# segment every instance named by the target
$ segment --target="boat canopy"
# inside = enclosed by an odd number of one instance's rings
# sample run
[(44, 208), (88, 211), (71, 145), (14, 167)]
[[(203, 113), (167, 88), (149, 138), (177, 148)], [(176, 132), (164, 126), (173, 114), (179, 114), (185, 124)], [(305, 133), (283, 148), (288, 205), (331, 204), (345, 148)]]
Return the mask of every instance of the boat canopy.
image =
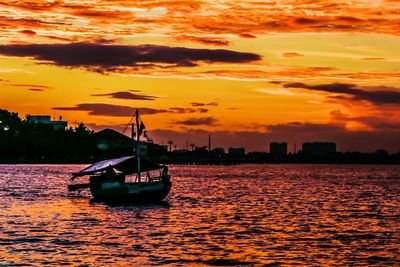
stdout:
[[(92, 174), (103, 171), (111, 167), (128, 175), (131, 174), (137, 173), (137, 168), (138, 164), (137, 157), (133, 156), (126, 156), (118, 158), (114, 159), (111, 159), (100, 161), (91, 165), (84, 169), (79, 172), (73, 174), (72, 180), (78, 177)], [(165, 167), (164, 165), (160, 165), (144, 159), (145, 158), (140, 158), (140, 171), (143, 172), (154, 170), (161, 169)]]

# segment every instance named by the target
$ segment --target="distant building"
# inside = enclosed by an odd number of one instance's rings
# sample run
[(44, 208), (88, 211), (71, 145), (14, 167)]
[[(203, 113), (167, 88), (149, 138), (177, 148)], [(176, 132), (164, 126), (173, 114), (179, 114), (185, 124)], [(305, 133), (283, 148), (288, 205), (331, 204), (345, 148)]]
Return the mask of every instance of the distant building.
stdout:
[(274, 143), (270, 143), (270, 153), (274, 155), (286, 156), (287, 154), (287, 143), (285, 142), (281, 143), (277, 142), (272, 142)]
[(336, 144), (332, 142), (307, 142), (302, 144), (302, 153), (311, 155), (316, 156), (325, 156), (336, 152)]
[(97, 143), (97, 147), (102, 150), (107, 150), (126, 149), (132, 153), (133, 153), (134, 144), (133, 139), (129, 137), (116, 131), (112, 129), (104, 129), (94, 134)]
[(62, 120), (62, 116), (59, 117), (59, 120), (51, 120), (50, 116), (48, 115), (29, 115), (29, 113), (26, 117), (27, 121), (31, 123), (38, 124), (48, 124), (53, 126), (55, 130), (56, 129), (66, 129), (68, 125), (68, 122)]
[(220, 147), (218, 147), (211, 150), (211, 152), (212, 154), (217, 155), (224, 155), (225, 153), (225, 152), (224, 148)]
[(230, 147), (228, 151), (228, 152), (231, 157), (238, 158), (244, 157), (245, 153), (245, 149), (243, 148), (234, 148)]
[(194, 151), (197, 152), (203, 153), (207, 152), (207, 147), (205, 146), (201, 146), (203, 147), (195, 147)]

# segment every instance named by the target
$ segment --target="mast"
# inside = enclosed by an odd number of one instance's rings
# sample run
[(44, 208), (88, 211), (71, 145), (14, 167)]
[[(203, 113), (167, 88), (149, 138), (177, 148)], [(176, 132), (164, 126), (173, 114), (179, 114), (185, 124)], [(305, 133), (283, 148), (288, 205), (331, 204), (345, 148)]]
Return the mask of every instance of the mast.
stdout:
[(137, 129), (136, 148), (137, 166), (137, 170), (138, 182), (140, 183), (141, 178), (140, 175), (140, 165), (139, 148), (140, 133), (139, 127), (140, 129), (139, 118), (139, 111), (140, 110), (136, 109), (136, 125)]
[(133, 142), (134, 145), (135, 137), (135, 124), (133, 123), (131, 123), (131, 138)]

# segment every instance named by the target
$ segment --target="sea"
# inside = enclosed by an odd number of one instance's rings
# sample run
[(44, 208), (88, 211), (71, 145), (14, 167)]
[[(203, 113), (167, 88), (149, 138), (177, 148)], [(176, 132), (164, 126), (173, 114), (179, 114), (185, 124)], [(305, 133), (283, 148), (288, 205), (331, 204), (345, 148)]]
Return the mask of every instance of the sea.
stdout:
[(109, 204), (93, 201), (89, 192), (69, 193), (67, 189), (72, 173), (81, 170), (86, 165), (0, 165), (0, 266), (247, 266), (400, 266), (400, 165), (311, 165), (293, 164), (265, 165), (207, 166), (170, 166), (173, 186), (169, 195), (164, 202), (153, 204)]

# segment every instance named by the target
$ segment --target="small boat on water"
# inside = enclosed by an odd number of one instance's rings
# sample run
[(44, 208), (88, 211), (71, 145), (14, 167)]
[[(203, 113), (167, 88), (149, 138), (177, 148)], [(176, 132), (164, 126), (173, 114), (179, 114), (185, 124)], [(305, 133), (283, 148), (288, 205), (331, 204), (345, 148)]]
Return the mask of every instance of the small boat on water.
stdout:
[[(75, 180), (76, 178), (89, 175), (90, 176), (89, 183), (77, 184), (68, 185), (69, 192), (89, 188), (94, 199), (103, 201), (144, 202), (158, 202), (163, 200), (168, 194), (172, 186), (168, 172), (169, 167), (152, 162), (140, 157), (139, 148), (139, 139), (143, 131), (142, 127), (143, 123), (139, 123), (139, 112), (136, 110), (136, 125), (140, 125), (137, 127), (136, 152), (136, 156), (126, 156), (118, 158), (104, 160), (93, 164), (78, 172), (73, 174), (71, 180)], [(125, 178), (130, 175), (134, 175), (133, 181), (129, 182)]]

